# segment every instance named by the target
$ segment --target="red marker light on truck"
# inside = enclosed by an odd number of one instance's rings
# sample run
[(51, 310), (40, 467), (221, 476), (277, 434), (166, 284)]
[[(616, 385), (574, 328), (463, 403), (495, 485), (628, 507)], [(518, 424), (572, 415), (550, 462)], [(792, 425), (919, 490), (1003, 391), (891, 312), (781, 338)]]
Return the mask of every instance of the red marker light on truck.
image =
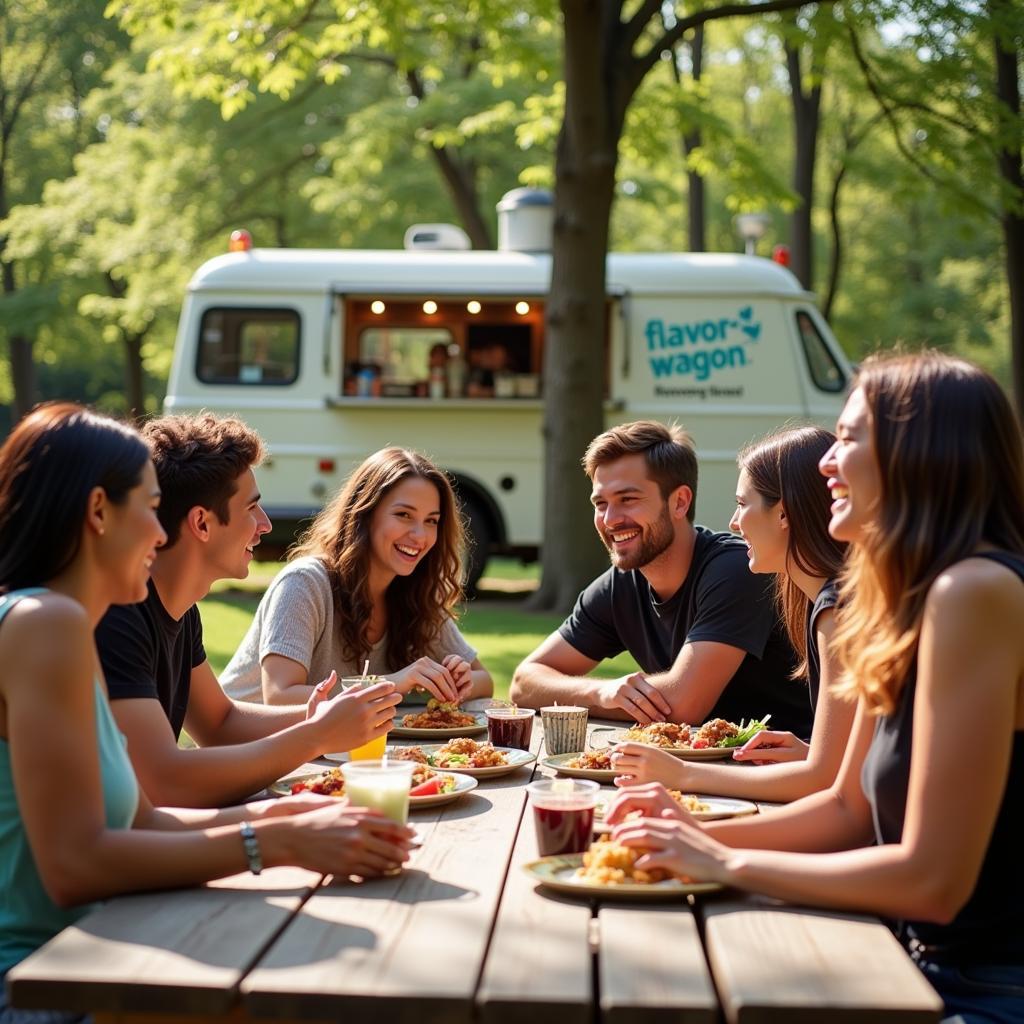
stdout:
[(320, 472), (331, 473), (335, 471), (335, 460), (328, 458), (318, 460), (318, 468)]
[(788, 246), (784, 244), (778, 244), (773, 248), (772, 255), (772, 260), (780, 265), (784, 267), (789, 267), (791, 260), (790, 250)]
[(230, 252), (243, 252), (251, 250), (252, 246), (252, 236), (246, 229), (235, 229), (230, 236), (228, 250)]

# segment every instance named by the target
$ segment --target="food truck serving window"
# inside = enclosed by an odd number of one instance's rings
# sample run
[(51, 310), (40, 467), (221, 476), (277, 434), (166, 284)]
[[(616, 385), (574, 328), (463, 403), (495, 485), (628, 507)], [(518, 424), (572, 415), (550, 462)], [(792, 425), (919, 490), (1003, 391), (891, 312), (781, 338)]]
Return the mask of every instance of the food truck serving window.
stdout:
[(200, 343), (198, 349), (197, 378), (204, 383), (238, 385), (288, 385), (296, 380), (299, 367), (300, 317), (297, 311), (289, 309), (210, 308), (203, 313), (200, 328)]

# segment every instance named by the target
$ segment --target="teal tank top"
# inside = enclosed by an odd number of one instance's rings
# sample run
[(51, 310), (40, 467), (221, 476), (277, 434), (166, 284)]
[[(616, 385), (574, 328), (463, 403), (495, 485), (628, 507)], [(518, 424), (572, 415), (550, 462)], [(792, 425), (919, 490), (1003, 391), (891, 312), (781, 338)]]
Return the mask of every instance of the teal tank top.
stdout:
[[(48, 896), (38, 873), (18, 807), (13, 781), (9, 742), (0, 738), (0, 973), (4, 972), (96, 906), (91, 904), (70, 908), (59, 908)], [(97, 739), (107, 828), (130, 828), (138, 807), (139, 789), (126, 749), (126, 740), (118, 730), (102, 686), (98, 680), (93, 683)], [(41, 587), (12, 592), (0, 598), (0, 623), (19, 598), (45, 592)]]

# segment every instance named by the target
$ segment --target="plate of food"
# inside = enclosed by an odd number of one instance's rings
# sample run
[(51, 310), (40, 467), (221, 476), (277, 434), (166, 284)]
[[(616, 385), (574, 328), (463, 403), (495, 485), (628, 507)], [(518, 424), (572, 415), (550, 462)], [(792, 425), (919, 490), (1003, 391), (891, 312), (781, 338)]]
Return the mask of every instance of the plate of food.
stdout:
[(713, 719), (696, 728), (684, 723), (658, 722), (645, 726), (635, 725), (629, 728), (607, 730), (602, 738), (605, 748), (626, 740), (654, 746), (683, 760), (710, 760), (730, 758), (734, 750), (765, 728), (770, 715), (766, 715), (763, 719), (750, 722), (733, 723), (720, 718)]
[(715, 892), (723, 888), (719, 883), (682, 880), (659, 870), (644, 871), (636, 868), (636, 861), (641, 853), (603, 837), (592, 844), (587, 853), (550, 856), (527, 863), (522, 867), (533, 880), (552, 890), (589, 899), (662, 900), (684, 898), (692, 894)]
[[(444, 804), (455, 800), (478, 786), (477, 780), (468, 775), (437, 771), (426, 764), (417, 764), (412, 776), (410, 792), (410, 808), (420, 808)], [(345, 796), (344, 779), (340, 768), (331, 768), (318, 772), (299, 773), (282, 779), (268, 787), (270, 791), (278, 795), (291, 795), (304, 792), (320, 793), (340, 798)]]
[(478, 777), (495, 777), (509, 773), (536, 760), (536, 755), (531, 752), (513, 748), (497, 747), (465, 737), (456, 737), (443, 744), (397, 747), (388, 755), (401, 759), (411, 760), (440, 770), (466, 774)]
[(610, 750), (604, 749), (548, 756), (539, 761), (541, 765), (555, 770), (560, 774), (565, 776), (589, 779), (600, 782), (612, 782), (619, 772), (611, 766)]
[[(746, 800), (706, 795), (685, 794), (678, 790), (669, 790), (669, 794), (697, 820), (708, 821), (758, 814), (758, 805)], [(594, 832), (609, 832), (611, 827), (603, 820), (611, 797), (607, 799), (599, 799), (595, 807)], [(631, 816), (640, 816), (640, 811), (633, 811)]]
[(444, 739), (477, 734), (487, 730), (486, 721), (482, 715), (462, 710), (454, 703), (444, 703), (432, 698), (424, 708), (413, 706), (400, 706), (396, 711), (395, 723), (389, 733), (389, 737), (423, 739)]

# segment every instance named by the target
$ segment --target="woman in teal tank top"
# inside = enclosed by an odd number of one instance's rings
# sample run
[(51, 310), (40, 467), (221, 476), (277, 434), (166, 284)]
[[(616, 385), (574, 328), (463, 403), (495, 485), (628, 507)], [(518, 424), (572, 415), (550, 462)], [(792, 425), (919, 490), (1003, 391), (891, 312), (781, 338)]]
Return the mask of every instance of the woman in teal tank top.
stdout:
[[(0, 450), (0, 975), (90, 909), (94, 901), (125, 892), (194, 884), (244, 871), (288, 863), (342, 876), (380, 874), (406, 859), (412, 833), (376, 813), (313, 795), (257, 802), (224, 810), (155, 809), (140, 790), (109, 707), (93, 639), (94, 628), (110, 604), (143, 601), (152, 560), (166, 537), (158, 521), (159, 488), (146, 445), (132, 428), (69, 403), (40, 406), (17, 426)], [(53, 1015), (9, 1009), (0, 995), (0, 1018), (5, 1024), (56, 1019)]]

